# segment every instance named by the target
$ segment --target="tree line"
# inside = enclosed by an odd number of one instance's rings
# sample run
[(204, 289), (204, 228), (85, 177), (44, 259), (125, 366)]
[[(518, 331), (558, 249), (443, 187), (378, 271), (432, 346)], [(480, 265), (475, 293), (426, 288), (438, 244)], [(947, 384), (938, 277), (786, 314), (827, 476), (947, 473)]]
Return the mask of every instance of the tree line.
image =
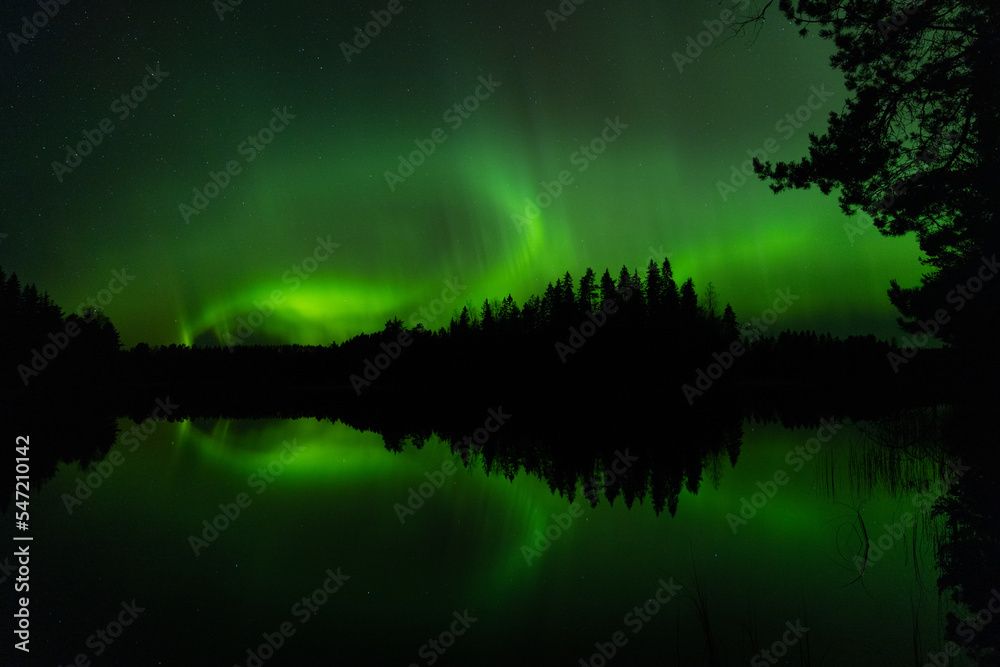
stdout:
[(40, 292), (32, 282), (23, 287), (16, 273), (8, 275), (0, 266), (0, 367), (4, 371), (0, 386), (8, 390), (22, 389), (30, 391), (110, 378), (110, 370), (116, 363), (121, 346), (119, 333), (99, 309), (89, 309), (81, 315), (75, 313), (65, 314), (46, 292)]

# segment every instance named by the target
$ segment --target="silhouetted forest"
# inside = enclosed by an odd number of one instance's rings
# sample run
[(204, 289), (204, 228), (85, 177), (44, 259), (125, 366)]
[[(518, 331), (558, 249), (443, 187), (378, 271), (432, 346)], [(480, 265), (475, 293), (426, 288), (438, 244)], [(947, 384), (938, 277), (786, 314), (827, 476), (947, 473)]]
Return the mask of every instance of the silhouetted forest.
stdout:
[[(494, 396), (530, 395), (532, 399), (570, 397), (579, 403), (642, 402), (655, 397), (657, 406), (688, 406), (696, 402), (722, 400), (736, 388), (752, 386), (774, 400), (781, 394), (799, 399), (835, 398), (845, 389), (868, 400), (912, 399), (913, 378), (927, 378), (938, 391), (960, 389), (982, 369), (943, 349), (899, 350), (871, 335), (841, 340), (824, 333), (783, 331), (777, 335), (763, 335), (757, 318), (741, 323), (728, 303), (722, 306), (711, 284), (700, 299), (690, 278), (678, 287), (668, 260), (661, 265), (651, 260), (643, 276), (623, 266), (616, 280), (606, 269), (599, 280), (590, 268), (576, 284), (568, 273), (519, 305), (511, 296), (485, 301), (479, 309), (464, 308), (441, 330), (408, 329), (395, 317), (382, 330), (324, 346), (149, 347), (145, 343), (121, 352), (118, 333), (98, 309), (66, 315), (32, 285), (21, 289), (15, 274), (4, 279), (0, 322), (5, 388), (51, 392), (67, 385), (151, 387), (226, 387), (228, 391), (267, 392), (267, 387), (323, 387), (336, 400), (375, 400), (400, 392)], [(956, 370), (969, 374), (948, 382)], [(891, 363), (892, 353), (905, 363)]]
[(979, 360), (978, 369), (948, 350), (922, 350), (895, 372), (886, 355), (902, 351), (869, 335), (841, 340), (823, 333), (783, 331), (776, 336), (762, 335), (760, 322), (740, 323), (730, 304), (721, 305), (711, 285), (700, 299), (690, 278), (677, 287), (669, 262), (649, 262), (644, 276), (623, 266), (615, 280), (606, 269), (599, 281), (589, 268), (576, 284), (568, 273), (520, 305), (511, 297), (486, 301), (473, 312), (466, 306), (441, 330), (408, 329), (395, 317), (380, 331), (325, 346), (148, 347), (121, 350), (118, 333), (98, 310), (66, 315), (32, 285), (21, 289), (16, 274), (4, 279), (0, 333), (4, 358), (4, 384), (12, 397), (2, 410), (43, 423), (54, 404), (74, 427), (47, 426), (52, 447), (33, 470), (46, 479), (60, 460), (87, 462), (100, 458), (114, 442), (116, 415), (143, 422), (165, 398), (179, 407), (167, 419), (202, 418), (318, 417), (381, 433), (389, 450), (399, 451), (406, 442), (418, 446), (435, 434), (456, 447), (488, 409), (501, 406), (515, 418), (481, 450), (479, 459), (487, 472), (513, 476), (520, 470), (543, 476), (557, 492), (573, 497), (578, 482), (589, 480), (614, 450), (607, 445), (626, 439), (641, 461), (603, 491), (609, 501), (621, 495), (627, 504), (649, 497), (658, 513), (668, 506), (673, 515), (680, 488), (696, 491), (706, 467), (718, 472), (719, 459), (735, 464), (740, 450), (742, 420), (779, 421), (786, 426), (817, 426), (821, 418), (867, 419), (899, 407), (928, 406), (978, 387), (976, 374), (990, 372)]
[(613, 409), (629, 414), (642, 410), (680, 412), (700, 404), (736, 403), (758, 414), (797, 410), (818, 404), (845, 412), (929, 404), (954, 397), (982, 383), (996, 367), (995, 359), (944, 349), (899, 349), (870, 335), (843, 339), (808, 331), (764, 335), (758, 318), (741, 323), (729, 304), (722, 306), (711, 284), (700, 299), (690, 277), (678, 287), (669, 262), (650, 261), (643, 276), (623, 266), (615, 280), (607, 269), (599, 279), (589, 268), (576, 284), (569, 273), (519, 305), (511, 296), (485, 301), (477, 310), (466, 307), (439, 330), (409, 329), (395, 317), (380, 331), (323, 346), (267, 346), (203, 347), (138, 345), (121, 351), (118, 333), (99, 310), (66, 315), (32, 285), (21, 289), (15, 274), (3, 280), (0, 347), (3, 351), (4, 387), (21, 399), (89, 389), (126, 401), (114, 404), (130, 413), (168, 393), (187, 405), (214, 405), (232, 416), (266, 413), (287, 404), (287, 398), (337, 410), (435, 414), (438, 404), (481, 406), (501, 402), (538, 414), (598, 414)]
[(40, 293), (34, 283), (22, 287), (16, 273), (9, 276), (0, 267), (0, 367), (4, 370), (0, 388), (5, 392), (18, 389), (30, 391), (53, 390), (66, 383), (81, 383), (95, 386), (118, 380), (111, 372), (118, 362), (121, 346), (119, 334), (99, 309), (89, 308), (80, 313), (64, 314), (61, 308), (53, 302), (47, 292)]
[(1000, 451), (997, 447), (996, 425), (993, 415), (996, 409), (998, 394), (995, 383), (969, 402), (954, 406), (952, 418), (947, 423), (942, 444), (948, 457), (961, 463), (966, 468), (958, 483), (953, 484), (932, 510), (934, 514), (945, 517), (946, 536), (937, 547), (938, 565), (941, 573), (937, 585), (941, 592), (950, 591), (955, 601), (966, 606), (972, 618), (949, 614), (946, 633), (949, 638), (965, 648), (978, 665), (1000, 665), (1000, 626), (995, 612), (980, 613), (991, 604), (995, 610), (994, 597), (1000, 589), (997, 574), (1000, 570), (1000, 496), (996, 491), (996, 473)]
[[(654, 512), (676, 514), (682, 489), (696, 494), (704, 483), (718, 485), (724, 471), (739, 461), (745, 421), (815, 428), (823, 418), (846, 422), (881, 419), (897, 410), (927, 408), (946, 402), (958, 405), (941, 444), (949, 455), (973, 462), (972, 471), (935, 508), (947, 516), (949, 539), (938, 546), (942, 572), (938, 585), (974, 610), (985, 602), (978, 593), (989, 588), (1000, 544), (995, 528), (998, 504), (988, 485), (997, 452), (980, 444), (995, 439), (982, 414), (993, 404), (994, 355), (941, 349), (904, 350), (870, 336), (839, 338), (807, 331), (765, 335), (752, 323), (741, 323), (728, 303), (722, 309), (711, 286), (700, 299), (690, 278), (677, 288), (669, 264), (650, 262), (644, 277), (623, 267), (617, 279), (588, 270), (577, 284), (568, 273), (519, 305), (512, 297), (484, 302), (474, 313), (466, 307), (441, 330), (408, 329), (395, 317), (380, 331), (328, 346), (148, 347), (121, 350), (118, 332), (98, 310), (64, 315), (48, 295), (0, 271), (0, 334), (4, 373), (3, 431), (12, 440), (17, 423), (32, 424), (32, 481), (38, 486), (54, 475), (59, 461), (78, 462), (84, 469), (103, 458), (121, 434), (116, 416), (144, 422), (158, 404), (173, 406), (167, 420), (271, 417), (328, 419), (380, 434), (391, 453), (422, 446), (437, 435), (468, 465), (512, 480), (521, 472), (544, 479), (552, 491), (572, 501), (582, 491), (587, 503), (651, 504)], [(469, 440), (491, 409), (509, 416), (483, 443)], [(998, 639), (992, 625), (968, 646), (981, 658), (989, 658)], [(969, 626), (952, 616), (948, 636), (963, 640)], [(11, 480), (1, 483), (5, 507), (10, 503)], [(908, 360), (893, 368), (893, 353)]]

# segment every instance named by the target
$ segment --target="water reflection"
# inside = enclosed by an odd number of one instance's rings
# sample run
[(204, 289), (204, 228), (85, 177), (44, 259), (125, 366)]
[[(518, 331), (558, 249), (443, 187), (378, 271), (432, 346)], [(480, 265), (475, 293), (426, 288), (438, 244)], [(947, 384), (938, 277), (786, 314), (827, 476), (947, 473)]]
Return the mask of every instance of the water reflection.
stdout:
[[(120, 664), (299, 664), (325, 657), (351, 664), (618, 664), (925, 664), (945, 655), (950, 664), (968, 664), (948, 654), (952, 642), (990, 665), (1000, 624), (991, 624), (997, 549), (997, 502), (988, 485), (996, 456), (968, 445), (990, 441), (981, 406), (930, 408), (859, 422), (834, 414), (792, 427), (727, 414), (694, 414), (686, 420), (652, 420), (647, 428), (626, 430), (614, 419), (545, 424), (497, 403), (439, 429), (362, 431), (341, 421), (193, 419), (157, 422), (109, 421), (82, 410), (75, 415), (79, 438), (68, 440), (54, 423), (33, 432), (33, 465), (50, 476), (33, 494), (32, 658), (67, 665), (78, 656)], [(142, 609), (127, 627), (112, 626), (124, 605)], [(4, 595), (4, 613), (13, 612), (11, 595)], [(66, 443), (64, 455), (44, 443)]]

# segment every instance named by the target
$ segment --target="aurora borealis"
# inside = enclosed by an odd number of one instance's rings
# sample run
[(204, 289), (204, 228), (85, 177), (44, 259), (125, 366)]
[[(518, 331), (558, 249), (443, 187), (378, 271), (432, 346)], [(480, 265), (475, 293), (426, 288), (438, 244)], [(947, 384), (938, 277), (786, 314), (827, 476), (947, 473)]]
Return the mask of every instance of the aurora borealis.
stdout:
[[(448, 283), (464, 286), (449, 308), (425, 322), (432, 328), (446, 325), (455, 308), (511, 293), (520, 302), (569, 270), (575, 280), (588, 268), (639, 267), (668, 255), (677, 277), (692, 276), (701, 294), (709, 281), (743, 320), (761, 313), (777, 288), (790, 288), (801, 299), (775, 327), (896, 336), (895, 313), (884, 294), (891, 277), (908, 286), (920, 279), (919, 250), (912, 239), (886, 239), (861, 218), (845, 219), (834, 199), (813, 191), (775, 195), (756, 178), (741, 179), (740, 166), (757, 150), (784, 161), (804, 155), (810, 132), (823, 133), (827, 111), (841, 108), (845, 92), (821, 39), (801, 39), (784, 20), (769, 20), (755, 39), (711, 34), (728, 3), (642, 3), (609, 7), (585, 2), (553, 19), (558, 2), (525, 2), (495, 7), (394, 3), (395, 14), (380, 3), (297, 6), (149, 5), (120, 10), (101, 3), (62, 5), (29, 40), (6, 40), (1, 86), (5, 119), (0, 264), (47, 292), (65, 308), (94, 296), (123, 268), (136, 278), (103, 307), (126, 344), (217, 343), (258, 309), (266, 315), (247, 342), (323, 344), (379, 329), (394, 315), (404, 320), (439, 298)], [(16, 34), (39, 5), (20, 1), (0, 9), (0, 26)], [(320, 239), (338, 247), (326, 260), (311, 262)], [(367, 44), (354, 30), (382, 17)], [(259, 307), (278, 290), (284, 298), (271, 314)], [(182, 205), (198, 207), (200, 192), (205, 207), (185, 217)], [(88, 156), (79, 144), (101, 135)], [(67, 174), (52, 163), (76, 164)]]
[[(1, 664), (175, 664), (268, 667), (287, 664), (532, 665), (924, 664), (944, 650), (994, 658), (1000, 630), (978, 614), (996, 592), (993, 405), (1000, 359), (987, 334), (996, 322), (994, 196), (996, 87), (997, 9), (984, 3), (922, 3), (903, 34), (888, 37), (872, 20), (892, 3), (794, 3), (835, 18), (844, 68), (829, 66), (835, 45), (784, 19), (790, 3), (767, 0), (424, 2), (271, 3), (222, 0), (128, 5), (96, 0), (16, 0), (1, 7), (0, 138), (0, 351), (9, 371), (0, 396), (0, 427), (7, 442), (23, 437), (18, 485), (1, 513), (0, 614), (30, 609), (32, 655)], [(905, 160), (898, 133), (928, 124), (899, 120), (923, 101), (924, 116), (974, 143), (939, 159)], [(893, 202), (890, 231), (919, 230), (885, 238), (864, 214), (846, 218), (836, 197), (806, 183), (841, 184), (850, 202)], [(947, 37), (932, 70), (917, 70), (950, 14), (969, 45), (955, 66)], [(13, 599), (12, 546), (31, 541), (30, 600)], [(780, 195), (752, 174), (753, 161), (796, 163), (813, 149), (813, 168), (773, 173)], [(934, 330), (895, 346), (898, 313), (934, 314)], [(960, 258), (918, 295), (907, 292), (944, 258)], [(946, 649), (972, 617), (981, 624), (975, 641)], [(839, 137), (823, 146), (829, 115), (847, 110)], [(141, 610), (119, 637), (109, 630), (127, 609)], [(962, 94), (972, 98), (961, 124), (947, 113)], [(768, 18), (738, 31), (731, 21), (764, 13)], [(474, 316), (438, 334), (466, 305)]]
[[(871, 565), (864, 585), (844, 586), (857, 575), (852, 560), (861, 546), (853, 530), (856, 510), (862, 512), (874, 538), (912, 507), (908, 499), (882, 489), (856, 496), (844, 464), (859, 432), (849, 424), (798, 470), (784, 459), (817, 431), (773, 426), (748, 427), (744, 455), (735, 469), (719, 465), (720, 487), (704, 483), (697, 495), (684, 491), (676, 518), (656, 517), (648, 503), (626, 508), (620, 497), (612, 506), (603, 497), (593, 509), (580, 493), (578, 517), (534, 557), (524, 552), (571, 504), (524, 470), (512, 480), (484, 473), (478, 456), (467, 469), (438, 438), (394, 456), (385, 451), (377, 435), (311, 419), (258, 421), (211, 420), (161, 424), (135, 449), (121, 441), (112, 448), (120, 461), (103, 480), (92, 471), (89, 494), (80, 504), (71, 500), (88, 476), (75, 465), (65, 465), (33, 501), (42, 523), (37, 539), (47, 545), (37, 559), (41, 577), (36, 595), (65, 614), (57, 646), (38, 646), (39, 653), (65, 665), (79, 652), (94, 656), (84, 640), (120, 600), (136, 599), (147, 615), (100, 659), (145, 665), (151, 655), (198, 657), (191, 664), (246, 665), (245, 649), (284, 620), (294, 620), (297, 633), (269, 664), (299, 664), (307, 656), (332, 655), (349, 664), (433, 664), (416, 653), (453, 611), (467, 610), (481, 621), (439, 664), (507, 664), (529, 649), (537, 664), (572, 664), (620, 628), (631, 638), (617, 663), (637, 666), (680, 655), (684, 664), (699, 664), (703, 643), (695, 606), (685, 593), (668, 604), (636, 634), (622, 624), (624, 614), (653, 595), (661, 578), (706, 595), (719, 642), (732, 658), (744, 646), (743, 623), (753, 623), (766, 645), (786, 621), (804, 620), (813, 655), (831, 655), (844, 664), (896, 664), (910, 633), (909, 604), (915, 604), (927, 643), (935, 647), (941, 610), (933, 589), (931, 546), (934, 523), (921, 513), (918, 527)], [(352, 579), (306, 624), (289, 614), (293, 601), (322, 582), (324, 570), (339, 567)], [(790, 478), (746, 524), (733, 530), (727, 518), (779, 469)], [(204, 546), (193, 547), (190, 538), (242, 492), (252, 500)], [(401, 516), (394, 507), (450, 461), (458, 466), (414, 513)], [(56, 633), (55, 615), (39, 631)], [(86, 591), (96, 585), (101, 592), (95, 602)], [(283, 457), (287, 443), (294, 443), (296, 453)], [(834, 477), (839, 494), (827, 491)]]

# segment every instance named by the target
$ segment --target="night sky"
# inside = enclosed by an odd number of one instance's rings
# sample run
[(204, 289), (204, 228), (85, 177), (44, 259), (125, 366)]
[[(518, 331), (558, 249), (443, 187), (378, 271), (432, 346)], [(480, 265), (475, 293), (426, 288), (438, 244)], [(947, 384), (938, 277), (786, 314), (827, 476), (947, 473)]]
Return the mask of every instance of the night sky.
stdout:
[[(214, 343), (259, 308), (267, 317), (247, 342), (323, 344), (379, 329), (394, 315), (413, 325), (412, 314), (448, 292), (448, 311), (419, 319), (430, 327), (446, 326), (453, 308), (511, 294), (520, 302), (569, 270), (576, 282), (587, 268), (639, 267), (668, 256), (680, 281), (691, 275), (700, 294), (711, 280), (742, 321), (761, 314), (785, 287), (800, 298), (774, 327), (896, 336), (895, 313), (884, 294), (892, 277), (913, 286), (921, 272), (915, 240), (882, 238), (865, 217), (845, 218), (834, 200), (814, 190), (776, 195), (761, 181), (732, 176), (754, 151), (770, 145), (772, 161), (805, 156), (809, 132), (824, 133), (828, 111), (841, 110), (845, 93), (840, 75), (828, 66), (831, 45), (815, 37), (804, 39), (774, 11), (757, 38), (713, 36), (710, 30), (729, 7), (745, 14), (758, 5), (723, 2), (583, 3), (557, 23), (558, 2), (478, 3), (243, 3), (226, 10), (221, 2), (147, 3), (69, 2), (22, 40), (23, 17), (39, 12), (37, 3), (17, 0), (0, 9), (4, 38), (0, 85), (3, 118), (0, 215), (0, 266), (47, 291), (68, 312), (104, 291), (104, 308), (125, 344)], [(354, 30), (378, 18), (392, 20), (366, 42)], [(704, 53), (688, 62), (673, 54), (696, 51), (700, 32)], [(86, 134), (101, 141), (87, 153)]]

